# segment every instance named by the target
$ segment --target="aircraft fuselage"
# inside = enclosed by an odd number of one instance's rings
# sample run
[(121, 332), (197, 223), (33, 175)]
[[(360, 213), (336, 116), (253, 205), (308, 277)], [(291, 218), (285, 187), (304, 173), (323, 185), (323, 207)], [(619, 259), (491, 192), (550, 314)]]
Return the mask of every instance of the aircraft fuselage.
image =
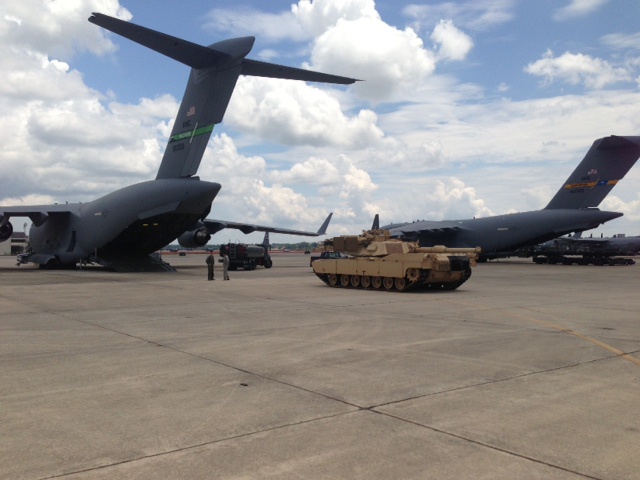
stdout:
[(214, 199), (221, 187), (218, 183), (207, 182), (194, 178), (177, 178), (143, 182), (120, 189), (90, 202), (67, 205), (70, 213), (62, 215), (51, 215), (41, 224), (30, 229), (29, 236), (31, 249), (41, 255), (50, 255), (63, 264), (73, 264), (94, 255), (107, 258), (113, 255), (137, 256), (149, 254), (168, 244), (199, 220), (205, 218), (209, 212)]
[[(441, 244), (451, 247), (481, 247), (483, 256), (489, 258), (500, 252), (512, 252), (524, 246), (537, 244), (571, 232), (592, 229), (605, 222), (622, 216), (622, 213), (601, 211), (597, 209), (548, 209), (482, 218), (455, 221), (460, 227), (455, 230), (448, 229), (439, 234), (433, 230), (434, 222), (429, 222), (429, 228), (418, 234), (418, 239), (421, 245), (426, 246)], [(420, 230), (420, 221), (410, 225), (414, 231)], [(390, 232), (395, 233), (393, 227)]]

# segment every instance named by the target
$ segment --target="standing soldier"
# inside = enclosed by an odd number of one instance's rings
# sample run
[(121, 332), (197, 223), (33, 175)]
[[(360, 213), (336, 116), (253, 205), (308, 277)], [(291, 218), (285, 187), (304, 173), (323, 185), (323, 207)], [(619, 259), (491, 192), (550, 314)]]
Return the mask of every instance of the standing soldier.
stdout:
[(215, 261), (213, 253), (213, 251), (212, 250), (208, 256), (207, 255), (206, 261), (208, 272), (208, 281), (215, 280), (214, 273), (214, 267)]
[(220, 254), (222, 258), (223, 268), (223, 274), (224, 280), (229, 280), (228, 270), (229, 264), (228, 249), (224, 249), (220, 248)]

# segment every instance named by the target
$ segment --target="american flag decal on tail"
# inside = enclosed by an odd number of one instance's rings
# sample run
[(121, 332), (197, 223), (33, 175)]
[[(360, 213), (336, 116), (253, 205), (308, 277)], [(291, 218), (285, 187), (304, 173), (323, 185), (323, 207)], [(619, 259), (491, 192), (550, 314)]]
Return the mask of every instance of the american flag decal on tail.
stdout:
[(195, 107), (196, 106), (192, 106), (187, 110), (186, 115), (188, 117), (195, 115), (196, 112)]

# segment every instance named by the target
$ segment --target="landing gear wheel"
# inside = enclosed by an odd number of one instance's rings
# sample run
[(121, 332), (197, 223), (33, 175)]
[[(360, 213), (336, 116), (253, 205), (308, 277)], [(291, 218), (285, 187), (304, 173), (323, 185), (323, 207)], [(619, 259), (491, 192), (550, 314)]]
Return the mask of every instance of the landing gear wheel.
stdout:
[(329, 274), (328, 277), (328, 281), (329, 285), (333, 287), (337, 286), (338, 282), (338, 278), (336, 274)]
[(390, 277), (385, 277), (383, 280), (383, 284), (384, 288), (388, 291), (392, 290), (394, 286), (394, 279)]
[(350, 283), (350, 276), (348, 275), (341, 275), (340, 278), (340, 283), (342, 287), (348, 287)]
[(381, 289), (382, 285), (382, 278), (378, 276), (372, 278), (372, 285), (374, 289)]
[(356, 275), (352, 275), (350, 281), (350, 283), (352, 287), (357, 288), (360, 286), (361, 278), (360, 276)]
[(371, 287), (371, 278), (372, 277), (364, 275), (366, 276), (362, 276), (361, 281), (361, 286), (365, 289), (367, 289)]

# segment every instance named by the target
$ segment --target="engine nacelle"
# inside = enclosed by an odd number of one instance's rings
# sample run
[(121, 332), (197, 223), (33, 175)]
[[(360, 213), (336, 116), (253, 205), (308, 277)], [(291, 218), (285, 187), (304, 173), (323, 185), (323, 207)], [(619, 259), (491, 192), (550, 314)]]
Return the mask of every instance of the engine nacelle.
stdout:
[(0, 225), (0, 242), (3, 242), (8, 240), (12, 238), (11, 237), (13, 232), (13, 227), (11, 223), (7, 222), (6, 224), (2, 225)]
[(206, 227), (202, 226), (195, 230), (185, 232), (178, 237), (178, 242), (182, 247), (187, 248), (194, 248), (201, 247), (207, 244), (211, 237)]

